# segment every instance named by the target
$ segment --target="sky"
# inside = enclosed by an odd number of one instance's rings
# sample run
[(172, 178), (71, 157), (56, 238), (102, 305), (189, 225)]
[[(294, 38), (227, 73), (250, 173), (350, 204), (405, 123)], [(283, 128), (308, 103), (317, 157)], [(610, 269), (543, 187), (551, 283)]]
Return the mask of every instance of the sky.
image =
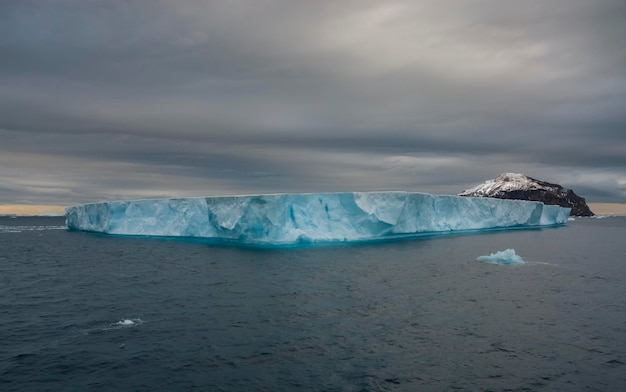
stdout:
[(453, 195), (507, 172), (518, 172), (570, 188), (591, 202), (626, 203), (626, 1), (600, 0), (333, 1), (253, 0), (248, 1), (126, 0), (4, 0), (0, 2), (0, 204), (44, 204), (69, 205), (100, 200), (260, 193), (401, 190)]

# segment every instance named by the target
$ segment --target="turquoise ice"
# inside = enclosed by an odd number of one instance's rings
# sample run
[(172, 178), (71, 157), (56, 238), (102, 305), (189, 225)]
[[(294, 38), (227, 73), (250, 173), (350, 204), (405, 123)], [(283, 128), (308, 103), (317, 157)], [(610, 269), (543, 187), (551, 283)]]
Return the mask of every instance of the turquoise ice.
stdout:
[(341, 242), (381, 240), (432, 234), (481, 230), (548, 226), (566, 224), (570, 209), (557, 206), (551, 206), (538, 202), (404, 192), (353, 192), (349, 193), (280, 194), (110, 201), (73, 206), (66, 209), (66, 221), (69, 229), (120, 235), (203, 238), (242, 244), (277, 245), (317, 242)]

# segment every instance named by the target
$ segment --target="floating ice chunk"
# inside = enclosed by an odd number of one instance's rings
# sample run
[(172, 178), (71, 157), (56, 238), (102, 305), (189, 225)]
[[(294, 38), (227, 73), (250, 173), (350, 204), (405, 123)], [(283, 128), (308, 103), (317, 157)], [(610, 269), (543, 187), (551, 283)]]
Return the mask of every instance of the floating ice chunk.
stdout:
[(520, 264), (524, 263), (523, 259), (518, 255), (516, 253), (514, 249), (509, 248), (503, 251), (499, 251), (495, 253), (491, 253), (490, 255), (480, 256), (475, 260), (494, 264)]
[(117, 201), (86, 204), (66, 208), (66, 222), (68, 229), (123, 235), (205, 238), (237, 244), (278, 245), (319, 242), (371, 241), (459, 231), (551, 226), (566, 224), (570, 209), (557, 206), (547, 206), (540, 202), (452, 196), (405, 192), (356, 192), (352, 193), (283, 194)]
[(86, 335), (90, 335), (90, 334), (106, 332), (120, 330), (128, 328), (133, 328), (142, 324), (143, 324), (143, 320), (139, 319), (123, 319), (116, 322), (110, 323), (103, 325), (98, 325), (87, 328), (82, 330), (82, 333)]
[(121, 320), (114, 324), (114, 326), (122, 327), (125, 326), (133, 326), (138, 325), (143, 323), (144, 322), (140, 319), (123, 319), (125, 320)]

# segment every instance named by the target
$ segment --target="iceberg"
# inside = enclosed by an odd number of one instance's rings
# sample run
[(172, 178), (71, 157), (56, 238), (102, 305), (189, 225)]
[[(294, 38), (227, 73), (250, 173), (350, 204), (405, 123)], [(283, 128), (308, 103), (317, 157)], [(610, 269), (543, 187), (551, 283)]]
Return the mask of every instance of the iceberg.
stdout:
[(511, 248), (501, 251), (500, 251), (483, 256), (479, 256), (476, 260), (493, 264), (523, 264), (524, 262), (520, 256), (516, 254), (515, 250)]
[(69, 230), (74, 230), (121, 235), (199, 238), (213, 241), (255, 245), (287, 245), (304, 243), (370, 241), (411, 237), (455, 232), (562, 225), (568, 220), (570, 209), (531, 201), (509, 200), (407, 192), (352, 192), (346, 193), (294, 194), (277, 194), (110, 201), (78, 205), (66, 208), (66, 223)]

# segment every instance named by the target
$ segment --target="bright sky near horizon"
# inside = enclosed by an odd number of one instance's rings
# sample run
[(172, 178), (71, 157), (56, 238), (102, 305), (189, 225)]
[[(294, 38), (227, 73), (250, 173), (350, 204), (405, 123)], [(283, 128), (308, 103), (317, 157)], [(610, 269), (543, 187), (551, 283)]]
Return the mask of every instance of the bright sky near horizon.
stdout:
[(94, 1), (72, 0), (42, 1), (4, 0), (0, 7), (0, 203), (67, 205), (111, 199), (254, 193), (392, 190), (455, 194), (506, 172), (517, 172), (571, 188), (589, 202), (626, 203), (626, 22), (626, 3), (622, 0), (570, 0), (507, 2), (496, 0), (458, 1), (389, 0), (292, 2), (287, 0), (229, 1), (178, 0)]
[(5, 215), (41, 215), (45, 214), (64, 215), (65, 213), (65, 207), (61, 206), (51, 205), (0, 205), (0, 216)]

